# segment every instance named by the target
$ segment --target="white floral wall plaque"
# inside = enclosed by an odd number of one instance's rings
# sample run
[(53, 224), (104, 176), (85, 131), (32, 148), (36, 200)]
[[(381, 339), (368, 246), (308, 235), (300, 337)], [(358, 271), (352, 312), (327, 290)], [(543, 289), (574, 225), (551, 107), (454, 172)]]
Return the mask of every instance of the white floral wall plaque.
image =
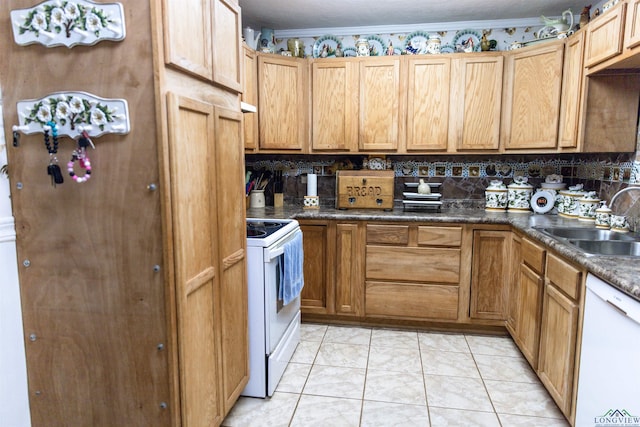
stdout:
[(48, 95), (44, 98), (19, 101), (17, 105), (19, 123), (13, 130), (28, 134), (44, 132), (44, 126), (53, 121), (57, 126), (58, 134), (75, 138), (85, 132), (91, 137), (96, 137), (106, 133), (121, 134), (128, 134), (130, 129), (128, 105), (125, 99), (106, 99), (84, 92), (59, 92)]
[(22, 45), (37, 43), (50, 47), (63, 45), (70, 48), (76, 45), (92, 45), (104, 40), (120, 41), (125, 38), (125, 26), (123, 6), (119, 3), (97, 3), (87, 0), (50, 0), (28, 9), (20, 9), (11, 11), (11, 19), (15, 43)]

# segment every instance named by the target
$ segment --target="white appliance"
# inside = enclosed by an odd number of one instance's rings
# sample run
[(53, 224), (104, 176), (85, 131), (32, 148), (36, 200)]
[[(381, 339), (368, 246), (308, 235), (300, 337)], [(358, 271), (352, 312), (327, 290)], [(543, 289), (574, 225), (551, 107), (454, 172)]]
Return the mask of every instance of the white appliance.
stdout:
[(575, 425), (581, 427), (611, 426), (640, 426), (640, 396), (638, 392), (640, 385), (640, 303), (607, 283), (592, 275), (587, 276), (582, 340)]
[(247, 248), (249, 331), (249, 381), (241, 395), (264, 398), (273, 394), (300, 340), (300, 296), (296, 298), (287, 305), (283, 305), (283, 301), (278, 299), (278, 289), (281, 278), (280, 264), (284, 256), (284, 245), (301, 232), (298, 222), (294, 220), (247, 219)]

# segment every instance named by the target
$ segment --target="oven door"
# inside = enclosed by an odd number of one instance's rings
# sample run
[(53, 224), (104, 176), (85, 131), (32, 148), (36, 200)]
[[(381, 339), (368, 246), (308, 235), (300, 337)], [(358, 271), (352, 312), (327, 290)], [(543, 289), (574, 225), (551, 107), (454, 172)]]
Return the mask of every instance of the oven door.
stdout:
[(280, 264), (283, 260), (284, 256), (284, 244), (293, 238), (298, 233), (302, 231), (298, 228), (282, 238), (272, 246), (264, 249), (265, 273), (265, 331), (267, 340), (266, 344), (267, 354), (271, 354), (274, 350), (284, 335), (287, 328), (294, 319), (300, 310), (300, 298), (299, 296), (285, 306), (282, 301), (278, 299), (278, 292), (281, 280), (280, 274)]

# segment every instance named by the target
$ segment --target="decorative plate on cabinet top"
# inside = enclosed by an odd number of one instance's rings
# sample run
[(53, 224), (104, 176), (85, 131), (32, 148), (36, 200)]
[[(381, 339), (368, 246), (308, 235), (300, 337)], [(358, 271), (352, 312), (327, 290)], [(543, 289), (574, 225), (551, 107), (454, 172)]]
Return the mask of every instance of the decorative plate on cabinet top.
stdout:
[(481, 35), (477, 31), (468, 29), (457, 31), (457, 33), (453, 40), (453, 44), (455, 47), (457, 52), (478, 52), (482, 49), (480, 45)]
[(404, 50), (409, 54), (420, 54), (424, 47), (426, 50), (426, 44), (429, 38), (429, 34), (423, 31), (414, 31), (407, 36), (404, 43)]
[(345, 47), (344, 49), (343, 47), (344, 56), (347, 57), (356, 57), (357, 55), (357, 53), (355, 47)]
[(337, 46), (342, 44), (340, 40), (336, 37), (332, 35), (326, 35), (319, 38), (314, 44), (312, 52), (314, 58), (335, 57), (335, 53)]
[(387, 44), (380, 37), (376, 35), (372, 35), (364, 37), (369, 42), (370, 48), (370, 56), (385, 56), (387, 48)]
[(440, 53), (444, 54), (449, 53), (455, 53), (456, 51), (455, 46), (454, 46), (450, 44), (445, 44), (440, 47)]

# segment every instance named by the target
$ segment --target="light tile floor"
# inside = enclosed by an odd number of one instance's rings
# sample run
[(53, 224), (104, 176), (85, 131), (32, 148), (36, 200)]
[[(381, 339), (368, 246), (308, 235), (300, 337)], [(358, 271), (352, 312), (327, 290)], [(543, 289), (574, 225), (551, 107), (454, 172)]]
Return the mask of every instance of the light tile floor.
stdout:
[(264, 426), (326, 427), (353, 426), (525, 426), (548, 427), (569, 425), (511, 339), (506, 337), (402, 331), (383, 329), (302, 324), (301, 341), (273, 397), (266, 399), (241, 397), (222, 424), (229, 427)]

